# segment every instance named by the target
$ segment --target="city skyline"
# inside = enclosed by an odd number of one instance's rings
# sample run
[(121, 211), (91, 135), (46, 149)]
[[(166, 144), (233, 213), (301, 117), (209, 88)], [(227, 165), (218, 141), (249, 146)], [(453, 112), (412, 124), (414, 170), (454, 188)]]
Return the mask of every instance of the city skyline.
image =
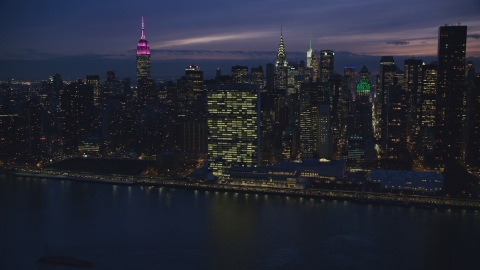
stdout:
[[(134, 77), (135, 71), (131, 64), (135, 59), (135, 42), (139, 37), (140, 18), (144, 15), (152, 59), (152, 77), (157, 78), (181, 75), (182, 69), (186, 64), (196, 64), (206, 71), (206, 78), (214, 76), (214, 67), (226, 68), (236, 64), (252, 66), (274, 62), (281, 28), (289, 61), (305, 60), (305, 53), (309, 48), (310, 33), (318, 52), (324, 49), (336, 51), (336, 70), (348, 64), (365, 65), (375, 74), (379, 55), (392, 55), (401, 60), (414, 56), (428, 63), (436, 58), (438, 29), (440, 25), (461, 23), (468, 26), (467, 59), (477, 64), (480, 60), (480, 22), (475, 18), (480, 10), (480, 4), (474, 1), (464, 1), (460, 4), (449, 1), (410, 1), (401, 3), (370, 1), (359, 4), (351, 1), (341, 1), (324, 6), (316, 3), (291, 3), (283, 1), (263, 1), (250, 8), (248, 4), (226, 3), (211, 1), (197, 2), (183, 1), (182, 3), (155, 5), (123, 3), (106, 6), (100, 5), (92, 11), (87, 3), (72, 9), (65, 5), (41, 4), (7, 3), (0, 17), (3, 25), (2, 36), (15, 37), (15, 43), (5, 39), (0, 42), (1, 79), (8, 77), (23, 79), (44, 79), (43, 72), (50, 74), (58, 71), (68, 77), (84, 76), (88, 74), (103, 74), (104, 70), (115, 69), (120, 77)], [(284, 19), (269, 19), (268, 8)], [(157, 9), (163, 7), (166, 12), (158, 14)], [(44, 16), (53, 12), (57, 16)]]

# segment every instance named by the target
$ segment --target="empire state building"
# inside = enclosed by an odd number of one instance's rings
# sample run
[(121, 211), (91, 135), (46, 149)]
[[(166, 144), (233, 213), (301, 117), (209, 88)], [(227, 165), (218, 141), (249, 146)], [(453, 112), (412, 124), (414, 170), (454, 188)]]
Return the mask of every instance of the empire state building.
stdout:
[(145, 38), (144, 20), (142, 15), (142, 21), (141, 38), (137, 46), (137, 53), (136, 51), (137, 57), (137, 81), (143, 78), (150, 79), (151, 75), (150, 66), (150, 51), (149, 47), (148, 42)]

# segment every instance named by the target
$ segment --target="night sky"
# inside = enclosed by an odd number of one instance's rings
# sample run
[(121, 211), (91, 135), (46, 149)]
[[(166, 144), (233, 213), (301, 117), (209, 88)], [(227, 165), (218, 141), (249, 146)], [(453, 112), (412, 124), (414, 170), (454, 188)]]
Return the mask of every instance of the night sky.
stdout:
[(216, 0), (200, 1), (188, 0), (166, 1), (104, 1), (2, 0), (0, 7), (0, 80), (5, 80), (8, 76), (19, 79), (45, 79), (57, 72), (65, 78), (84, 77), (89, 74), (98, 74), (104, 79), (106, 70), (113, 69), (119, 78), (129, 77), (135, 78), (135, 48), (140, 36), (141, 16), (145, 17), (146, 38), (152, 50), (152, 76), (159, 78), (170, 78), (182, 75), (184, 66), (191, 64), (200, 65), (207, 78), (214, 76), (216, 67), (221, 67), (224, 74), (229, 74), (231, 66), (237, 64), (252, 66), (264, 65), (268, 62), (274, 63), (282, 27), (288, 62), (304, 60), (310, 33), (316, 50), (329, 49), (336, 51), (335, 68), (339, 73), (345, 64), (357, 65), (357, 71), (365, 64), (374, 74), (378, 69), (379, 55), (393, 55), (398, 66), (403, 66), (403, 60), (414, 56), (428, 63), (436, 59), (439, 26), (459, 23), (468, 26), (467, 51), (468, 60), (473, 60), (480, 71), (480, 0), (338, 0), (332, 1), (296, 0), (250, 0), (234, 1)]

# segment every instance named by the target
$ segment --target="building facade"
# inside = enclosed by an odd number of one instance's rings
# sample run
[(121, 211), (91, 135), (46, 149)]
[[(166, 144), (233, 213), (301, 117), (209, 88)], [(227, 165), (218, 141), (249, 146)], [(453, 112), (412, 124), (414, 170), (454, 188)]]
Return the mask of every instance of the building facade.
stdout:
[(321, 82), (328, 82), (328, 81), (330, 77), (334, 72), (334, 51), (330, 50), (321, 50), (320, 55), (320, 78)]
[(137, 65), (137, 81), (143, 77), (150, 79), (151, 75), (150, 64), (150, 50), (148, 42), (145, 38), (144, 20), (142, 16), (142, 23), (141, 38), (138, 43), (136, 53), (137, 57), (136, 61)]
[(259, 124), (260, 106), (260, 91), (258, 85), (244, 84), (217, 84), (208, 86), (207, 95), (207, 106), (208, 114), (207, 118), (208, 132), (208, 153), (209, 169), (217, 176), (221, 176), (224, 170), (233, 166), (248, 167), (256, 167), (259, 163), (259, 141), (260, 128)]
[(438, 54), (437, 79), (436, 104), (436, 133), (435, 160), (438, 167), (442, 168), (448, 163), (452, 161), (458, 161), (462, 159), (462, 132), (464, 120), (465, 96), (465, 66), (466, 48), (467, 26), (446, 26), (439, 27)]

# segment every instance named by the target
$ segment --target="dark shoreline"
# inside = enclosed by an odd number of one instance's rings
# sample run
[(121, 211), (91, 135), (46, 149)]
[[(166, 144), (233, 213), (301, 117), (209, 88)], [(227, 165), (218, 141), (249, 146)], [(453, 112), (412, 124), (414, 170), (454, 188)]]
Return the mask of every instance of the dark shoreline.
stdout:
[[(238, 187), (237, 186), (228, 188), (224, 187), (216, 187), (201, 185), (196, 186), (181, 184), (151, 183), (142, 183), (138, 182), (136, 185), (157, 187), (178, 188), (195, 190), (236, 193), (250, 194), (267, 195), (274, 195), (288, 197), (297, 197), (317, 199), (323, 199), (331, 201), (339, 200), (340, 201), (347, 201), (360, 204), (385, 205), (408, 207), (413, 207), (444, 210), (452, 210), (456, 209), (463, 210), (480, 210), (480, 205), (467, 205), (445, 204), (426, 202), (412, 202), (408, 201), (394, 200), (392, 194), (382, 193), (377, 193), (378, 196), (389, 196), (392, 198), (384, 199), (353, 196), (326, 195), (315, 193), (304, 193), (309, 191), (314, 192), (317, 190), (282, 191), (282, 190), (275, 191), (269, 190), (264, 190), (252, 188)], [(343, 191), (354, 194), (362, 194), (362, 192), (356, 191)], [(430, 197), (433, 199), (448, 200), (446, 198)], [(320, 190), (323, 192), (339, 192), (332, 190)]]
[[(44, 178), (56, 180), (64, 180), (115, 185), (134, 185), (152, 187), (158, 187), (177, 188), (206, 191), (237, 193), (267, 195), (273, 195), (289, 197), (297, 197), (317, 199), (348, 201), (360, 204), (385, 205), (408, 207), (414, 207), (430, 209), (447, 210), (453, 210), (457, 209), (462, 210), (480, 210), (480, 202), (476, 200), (449, 198), (434, 196), (423, 195), (419, 196), (392, 194), (342, 190), (318, 190), (308, 189), (300, 190), (264, 188), (260, 187), (231, 186), (227, 186), (220, 184), (208, 184), (192, 183), (175, 180), (168, 180), (159, 182), (149, 181), (149, 178), (138, 177), (133, 181), (112, 180), (95, 178), (56, 175), (41, 173), (21, 173), (0, 171), (0, 174), (9, 174), (15, 176), (21, 177)], [(418, 201), (419, 198), (428, 199), (431, 201)], [(461, 201), (463, 204), (451, 203), (447, 202)], [(369, 195), (374, 197), (368, 197)]]

